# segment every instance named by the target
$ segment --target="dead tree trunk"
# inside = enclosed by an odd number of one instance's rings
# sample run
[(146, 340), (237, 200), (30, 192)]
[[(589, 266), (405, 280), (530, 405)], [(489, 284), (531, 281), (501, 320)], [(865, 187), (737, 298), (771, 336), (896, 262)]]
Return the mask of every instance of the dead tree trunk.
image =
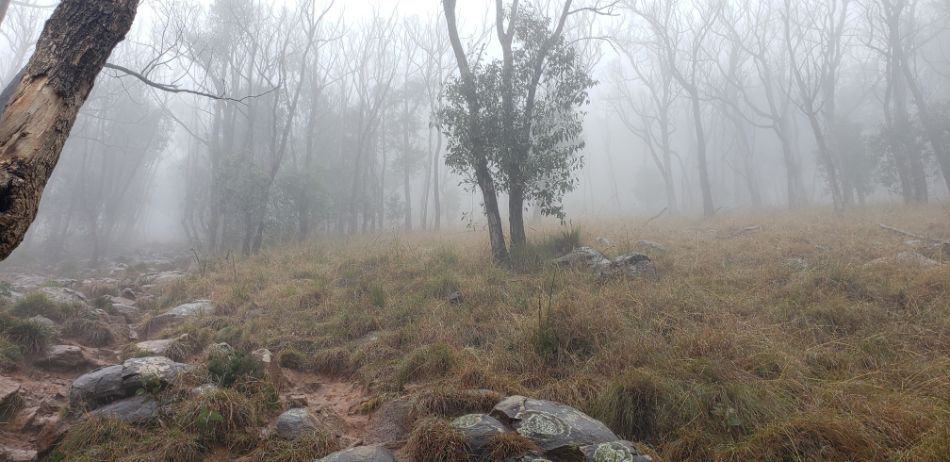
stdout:
[(88, 96), (98, 75), (116, 45), (123, 40), (135, 17), (138, 0), (63, 0), (46, 24), (34, 54), (22, 75), (9, 86), (0, 101), (0, 172), (0, 259), (4, 259), (19, 245), (36, 215), (43, 190), (58, 161), (60, 153), (82, 105)]

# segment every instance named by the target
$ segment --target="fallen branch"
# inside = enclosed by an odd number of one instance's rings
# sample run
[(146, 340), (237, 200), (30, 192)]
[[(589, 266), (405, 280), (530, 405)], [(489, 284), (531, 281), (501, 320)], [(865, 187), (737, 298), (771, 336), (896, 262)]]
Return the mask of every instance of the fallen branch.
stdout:
[(943, 245), (950, 245), (950, 240), (940, 240), (927, 237), (894, 227), (884, 224), (878, 224), (882, 229), (896, 233), (904, 236), (923, 241), (927, 241), (934, 244)]

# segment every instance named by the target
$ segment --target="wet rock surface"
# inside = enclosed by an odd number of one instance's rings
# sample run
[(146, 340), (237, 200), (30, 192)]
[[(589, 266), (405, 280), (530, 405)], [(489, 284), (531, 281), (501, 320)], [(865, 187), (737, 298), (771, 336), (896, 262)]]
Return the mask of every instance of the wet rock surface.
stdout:
[(394, 456), (388, 449), (378, 446), (361, 446), (333, 453), (317, 461), (318, 462), (397, 462)]
[(493, 437), (506, 433), (509, 430), (502, 423), (493, 417), (485, 414), (470, 414), (454, 419), (451, 425), (462, 433), (468, 446), (474, 454), (479, 457), (485, 456), (488, 451), (489, 444)]
[(46, 353), (43, 358), (38, 361), (38, 365), (46, 369), (61, 371), (79, 371), (90, 367), (95, 363), (87, 357), (81, 347), (70, 345), (55, 345), (48, 348)]
[(492, 410), (491, 415), (510, 425), (521, 435), (535, 442), (546, 453), (552, 451), (571, 449), (595, 444), (612, 442), (621, 439), (604, 424), (569, 406), (549, 401), (533, 399), (520, 396), (512, 396), (502, 401)]
[(319, 425), (317, 419), (305, 408), (294, 408), (283, 413), (277, 418), (276, 425), (276, 432), (277, 436), (283, 439), (293, 441), (312, 434), (319, 430)]
[(148, 396), (142, 395), (129, 398), (117, 401), (92, 411), (90, 415), (97, 417), (113, 419), (134, 424), (146, 424), (158, 418), (160, 411), (160, 405), (156, 400)]
[(74, 381), (69, 392), (70, 402), (95, 407), (134, 395), (137, 391), (146, 387), (159, 387), (167, 385), (175, 380), (183, 373), (189, 370), (189, 366), (176, 362), (164, 357), (147, 357), (130, 359), (119, 365), (114, 365), (101, 368), (81, 376)]
[(140, 333), (146, 337), (156, 333), (167, 327), (181, 323), (190, 318), (194, 318), (199, 316), (212, 314), (215, 308), (213, 302), (206, 300), (198, 300), (193, 302), (180, 305), (166, 311), (150, 319), (145, 325)]

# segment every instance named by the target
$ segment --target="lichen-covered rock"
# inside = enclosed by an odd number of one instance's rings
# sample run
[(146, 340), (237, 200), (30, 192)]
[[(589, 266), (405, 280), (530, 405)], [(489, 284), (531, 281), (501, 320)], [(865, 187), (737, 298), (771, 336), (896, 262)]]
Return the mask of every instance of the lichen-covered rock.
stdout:
[(120, 399), (132, 396), (140, 389), (165, 386), (174, 381), (182, 374), (189, 370), (190, 366), (176, 362), (164, 357), (145, 357), (126, 360), (123, 364), (104, 367), (78, 377), (73, 383), (70, 390), (70, 399), (72, 403), (96, 407), (110, 403)]
[(603, 254), (592, 248), (588, 247), (578, 247), (568, 254), (554, 260), (553, 263), (563, 266), (576, 267), (582, 266), (593, 267), (600, 265), (606, 265), (610, 263), (610, 260), (606, 258)]
[(476, 457), (483, 457), (492, 438), (496, 436), (507, 432), (508, 430), (500, 421), (495, 418), (485, 414), (469, 414), (457, 418), (452, 422), (452, 426), (458, 429), (464, 437), (467, 444)]
[(394, 456), (388, 449), (377, 446), (361, 446), (336, 452), (316, 461), (317, 462), (397, 462)]
[(17, 408), (21, 401), (20, 393), (21, 387), (20, 383), (4, 376), (0, 376), (0, 422), (5, 421), (13, 412)]
[(317, 420), (306, 408), (294, 408), (283, 413), (277, 418), (276, 425), (276, 432), (278, 437), (287, 440), (297, 440), (305, 436), (310, 435), (318, 431), (319, 427)]
[(620, 276), (630, 278), (650, 277), (655, 278), (657, 274), (654, 263), (648, 256), (637, 253), (629, 253), (618, 257), (610, 261), (604, 265), (600, 265), (594, 269), (601, 278), (613, 277)]
[(650, 457), (642, 454), (634, 447), (632, 443), (625, 441), (616, 441), (582, 447), (581, 451), (588, 462), (652, 462)]
[(614, 442), (620, 439), (604, 424), (569, 406), (549, 401), (533, 399), (520, 396), (512, 396), (502, 401), (492, 410), (491, 415), (500, 421), (510, 425), (521, 435), (535, 442), (546, 454), (557, 451), (570, 450), (576, 451), (585, 446)]
[(90, 415), (103, 418), (113, 419), (132, 424), (146, 424), (158, 418), (160, 411), (160, 405), (155, 399), (145, 395), (141, 395), (117, 401), (92, 411)]

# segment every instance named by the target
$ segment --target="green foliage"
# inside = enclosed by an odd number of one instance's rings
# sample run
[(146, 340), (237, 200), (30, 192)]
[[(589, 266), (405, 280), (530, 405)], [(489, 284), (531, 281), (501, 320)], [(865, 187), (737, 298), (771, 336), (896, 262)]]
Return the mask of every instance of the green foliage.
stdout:
[(277, 358), (278, 364), (282, 367), (294, 370), (302, 370), (307, 360), (306, 356), (303, 352), (291, 347), (283, 350), (278, 354)]
[(23, 353), (31, 355), (36, 355), (44, 353), (55, 337), (55, 332), (50, 328), (33, 320), (20, 320), (12, 319), (5, 322), (3, 328), (2, 334), (13, 344), (17, 346)]
[(208, 371), (213, 382), (224, 387), (230, 387), (239, 382), (245, 381), (249, 379), (261, 379), (263, 376), (263, 369), (260, 362), (247, 353), (240, 351), (234, 351), (229, 353), (212, 355), (208, 360), (207, 367)]
[(450, 346), (444, 343), (437, 343), (414, 351), (400, 363), (397, 373), (397, 383), (401, 386), (421, 378), (430, 378), (443, 376), (454, 368), (457, 363), (457, 359)]
[[(477, 88), (469, 89), (460, 76), (446, 84), (443, 109), (438, 114), (442, 130), (449, 139), (446, 164), (469, 183), (475, 184), (480, 164), (486, 164), (499, 191), (518, 191), (526, 201), (534, 203), (543, 214), (563, 218), (562, 198), (577, 186), (576, 174), (583, 166), (582, 150), (583, 114), (581, 108), (589, 103), (588, 90), (595, 85), (573, 46), (561, 36), (553, 37), (551, 20), (526, 7), (516, 23), (512, 82), (513, 106), (510, 120), (506, 115), (504, 100), (504, 66), (501, 60), (472, 66)], [(471, 114), (472, 92), (480, 112)], [(537, 91), (531, 105), (528, 97), (535, 83)], [(542, 73), (537, 75), (537, 63), (543, 60)]]
[(23, 318), (38, 316), (42, 316), (57, 322), (63, 322), (68, 318), (75, 315), (78, 311), (78, 307), (56, 303), (52, 301), (42, 293), (34, 293), (27, 296), (16, 303), (10, 311), (12, 315)]

